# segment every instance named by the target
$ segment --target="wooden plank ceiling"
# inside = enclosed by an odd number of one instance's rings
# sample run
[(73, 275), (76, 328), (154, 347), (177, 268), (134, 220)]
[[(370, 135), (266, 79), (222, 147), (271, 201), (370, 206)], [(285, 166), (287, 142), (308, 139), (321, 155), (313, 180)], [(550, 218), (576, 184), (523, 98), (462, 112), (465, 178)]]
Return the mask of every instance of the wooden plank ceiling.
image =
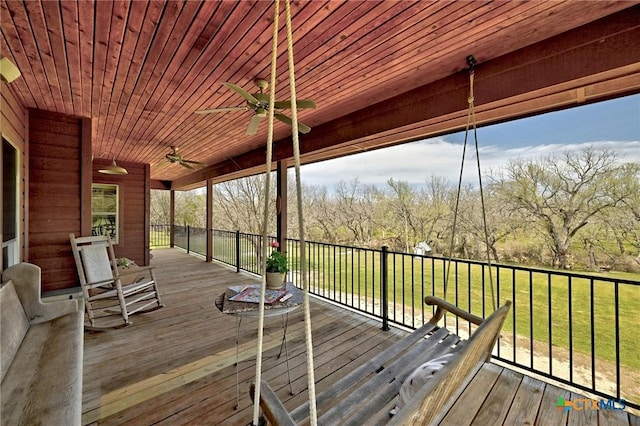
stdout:
[[(256, 136), (244, 135), (252, 112), (245, 111), (197, 115), (195, 109), (243, 106), (243, 100), (221, 83), (234, 82), (250, 92), (255, 92), (254, 78), (269, 78), (273, 13), (272, 1), (2, 1), (2, 55), (10, 58), (21, 69), (22, 77), (10, 85), (26, 107), (93, 118), (93, 152), (95, 157), (152, 164), (152, 178), (190, 184), (201, 178), (220, 177), (214, 166), (230, 161), (236, 164), (249, 152), (264, 152), (267, 124), (264, 119)], [(468, 54), (474, 54), (481, 64), (629, 8), (637, 13), (637, 2), (604, 1), (317, 1), (294, 1), (292, 6), (297, 97), (316, 100), (318, 108), (299, 111), (299, 120), (313, 128), (329, 124), (402, 94), (410, 98), (415, 89), (460, 73)], [(289, 99), (283, 14), (281, 20), (277, 78), (277, 100)], [(174, 144), (186, 158), (212, 166), (196, 174), (177, 165), (157, 165)], [(343, 153), (354, 151), (359, 136), (366, 136), (371, 142), (368, 147), (378, 144), (372, 130), (365, 128), (358, 134), (358, 123), (349, 122), (353, 128), (343, 143)], [(306, 153), (306, 162), (338, 154), (325, 149)], [(278, 121), (275, 127), (275, 140), (287, 139), (291, 129)], [(410, 139), (429, 134), (425, 127), (413, 126)], [(379, 138), (379, 145), (395, 143), (387, 130), (387, 138)], [(235, 168), (249, 168), (257, 164), (246, 163)], [(397, 140), (409, 138), (398, 134)]]

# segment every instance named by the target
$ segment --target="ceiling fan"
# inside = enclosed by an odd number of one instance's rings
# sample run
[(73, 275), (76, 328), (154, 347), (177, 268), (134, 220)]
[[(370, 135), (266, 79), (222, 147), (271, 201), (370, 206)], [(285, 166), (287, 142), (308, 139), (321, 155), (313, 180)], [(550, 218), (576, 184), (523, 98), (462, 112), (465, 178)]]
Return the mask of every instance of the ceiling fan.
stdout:
[(191, 160), (187, 160), (182, 157), (178, 152), (178, 146), (171, 146), (172, 152), (165, 155), (165, 159), (161, 161), (158, 165), (169, 164), (178, 164), (186, 168), (191, 170), (195, 170), (194, 166), (204, 166), (207, 164)]
[[(198, 114), (205, 114), (217, 112), (246, 111), (250, 110), (254, 112), (246, 131), (246, 135), (253, 135), (257, 132), (261, 119), (267, 116), (267, 112), (269, 107), (269, 95), (263, 92), (268, 86), (268, 81), (261, 79), (253, 80), (260, 92), (251, 94), (237, 85), (232, 83), (224, 82), (223, 85), (234, 91), (246, 100), (246, 106), (217, 108), (200, 110), (194, 111)], [(275, 118), (290, 126), (292, 125), (292, 119), (277, 110), (290, 109), (292, 105), (291, 100), (286, 101), (274, 101)], [(316, 103), (312, 100), (301, 99), (296, 101), (297, 108), (316, 108)], [(298, 121), (298, 129), (300, 133), (306, 134), (312, 129)]]

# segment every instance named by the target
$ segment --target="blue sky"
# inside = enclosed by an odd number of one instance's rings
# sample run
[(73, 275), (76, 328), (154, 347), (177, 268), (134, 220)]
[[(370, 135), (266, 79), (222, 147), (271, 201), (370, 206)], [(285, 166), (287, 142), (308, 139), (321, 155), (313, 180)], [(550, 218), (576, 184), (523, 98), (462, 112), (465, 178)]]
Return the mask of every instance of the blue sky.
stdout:
[[(610, 149), (618, 153), (622, 162), (640, 162), (640, 94), (625, 97), (494, 125), (478, 128), (481, 164), (483, 169), (500, 169), (510, 158), (541, 158), (560, 152), (583, 149), (587, 146)], [(350, 181), (357, 177), (361, 183), (384, 185), (389, 178), (404, 180), (416, 185), (422, 184), (432, 174), (443, 176), (453, 182), (457, 181), (464, 138), (464, 132), (377, 150), (309, 165), (302, 167), (302, 179), (305, 184), (333, 186), (341, 180)], [(470, 156), (468, 151), (465, 167), (465, 181), (472, 183), (478, 181), (475, 169), (475, 156)], [(471, 134), (468, 143), (474, 143)]]

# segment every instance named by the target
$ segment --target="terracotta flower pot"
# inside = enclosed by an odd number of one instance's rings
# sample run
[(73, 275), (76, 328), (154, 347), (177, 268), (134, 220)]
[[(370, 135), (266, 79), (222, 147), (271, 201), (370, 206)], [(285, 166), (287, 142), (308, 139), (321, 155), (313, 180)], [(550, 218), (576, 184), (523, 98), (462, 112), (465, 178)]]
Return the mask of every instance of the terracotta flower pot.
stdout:
[(286, 273), (276, 272), (266, 272), (266, 287), (272, 289), (279, 289), (283, 287), (286, 276)]

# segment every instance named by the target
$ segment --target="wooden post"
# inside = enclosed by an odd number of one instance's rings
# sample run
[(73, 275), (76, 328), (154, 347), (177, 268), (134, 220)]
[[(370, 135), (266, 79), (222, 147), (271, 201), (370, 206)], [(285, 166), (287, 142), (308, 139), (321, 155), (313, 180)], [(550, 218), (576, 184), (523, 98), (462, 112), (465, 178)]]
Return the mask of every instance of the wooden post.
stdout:
[(207, 180), (206, 199), (206, 218), (205, 223), (206, 231), (206, 247), (205, 262), (212, 262), (212, 227), (213, 229), (212, 220), (212, 210), (213, 190), (212, 186), (214, 182), (210, 179)]
[(150, 164), (145, 164), (144, 170), (145, 174), (144, 181), (144, 224), (144, 244), (143, 261), (144, 265), (150, 265), (151, 254), (150, 243), (150, 225), (151, 227), (150, 218), (151, 199), (150, 170)]
[(277, 188), (276, 201), (277, 227), (277, 240), (279, 244), (279, 250), (286, 254), (287, 250), (286, 239), (287, 241), (287, 164), (285, 160), (281, 160), (277, 162), (276, 176)]
[(80, 120), (81, 124), (80, 147), (80, 221), (80, 235), (85, 236), (92, 236), (92, 207), (91, 203), (93, 174), (92, 163), (92, 120), (88, 118), (84, 118)]
[(172, 190), (170, 190), (170, 218), (169, 222), (170, 230), (170, 247), (174, 249), (175, 237), (174, 223), (175, 221), (175, 192), (172, 188)]

